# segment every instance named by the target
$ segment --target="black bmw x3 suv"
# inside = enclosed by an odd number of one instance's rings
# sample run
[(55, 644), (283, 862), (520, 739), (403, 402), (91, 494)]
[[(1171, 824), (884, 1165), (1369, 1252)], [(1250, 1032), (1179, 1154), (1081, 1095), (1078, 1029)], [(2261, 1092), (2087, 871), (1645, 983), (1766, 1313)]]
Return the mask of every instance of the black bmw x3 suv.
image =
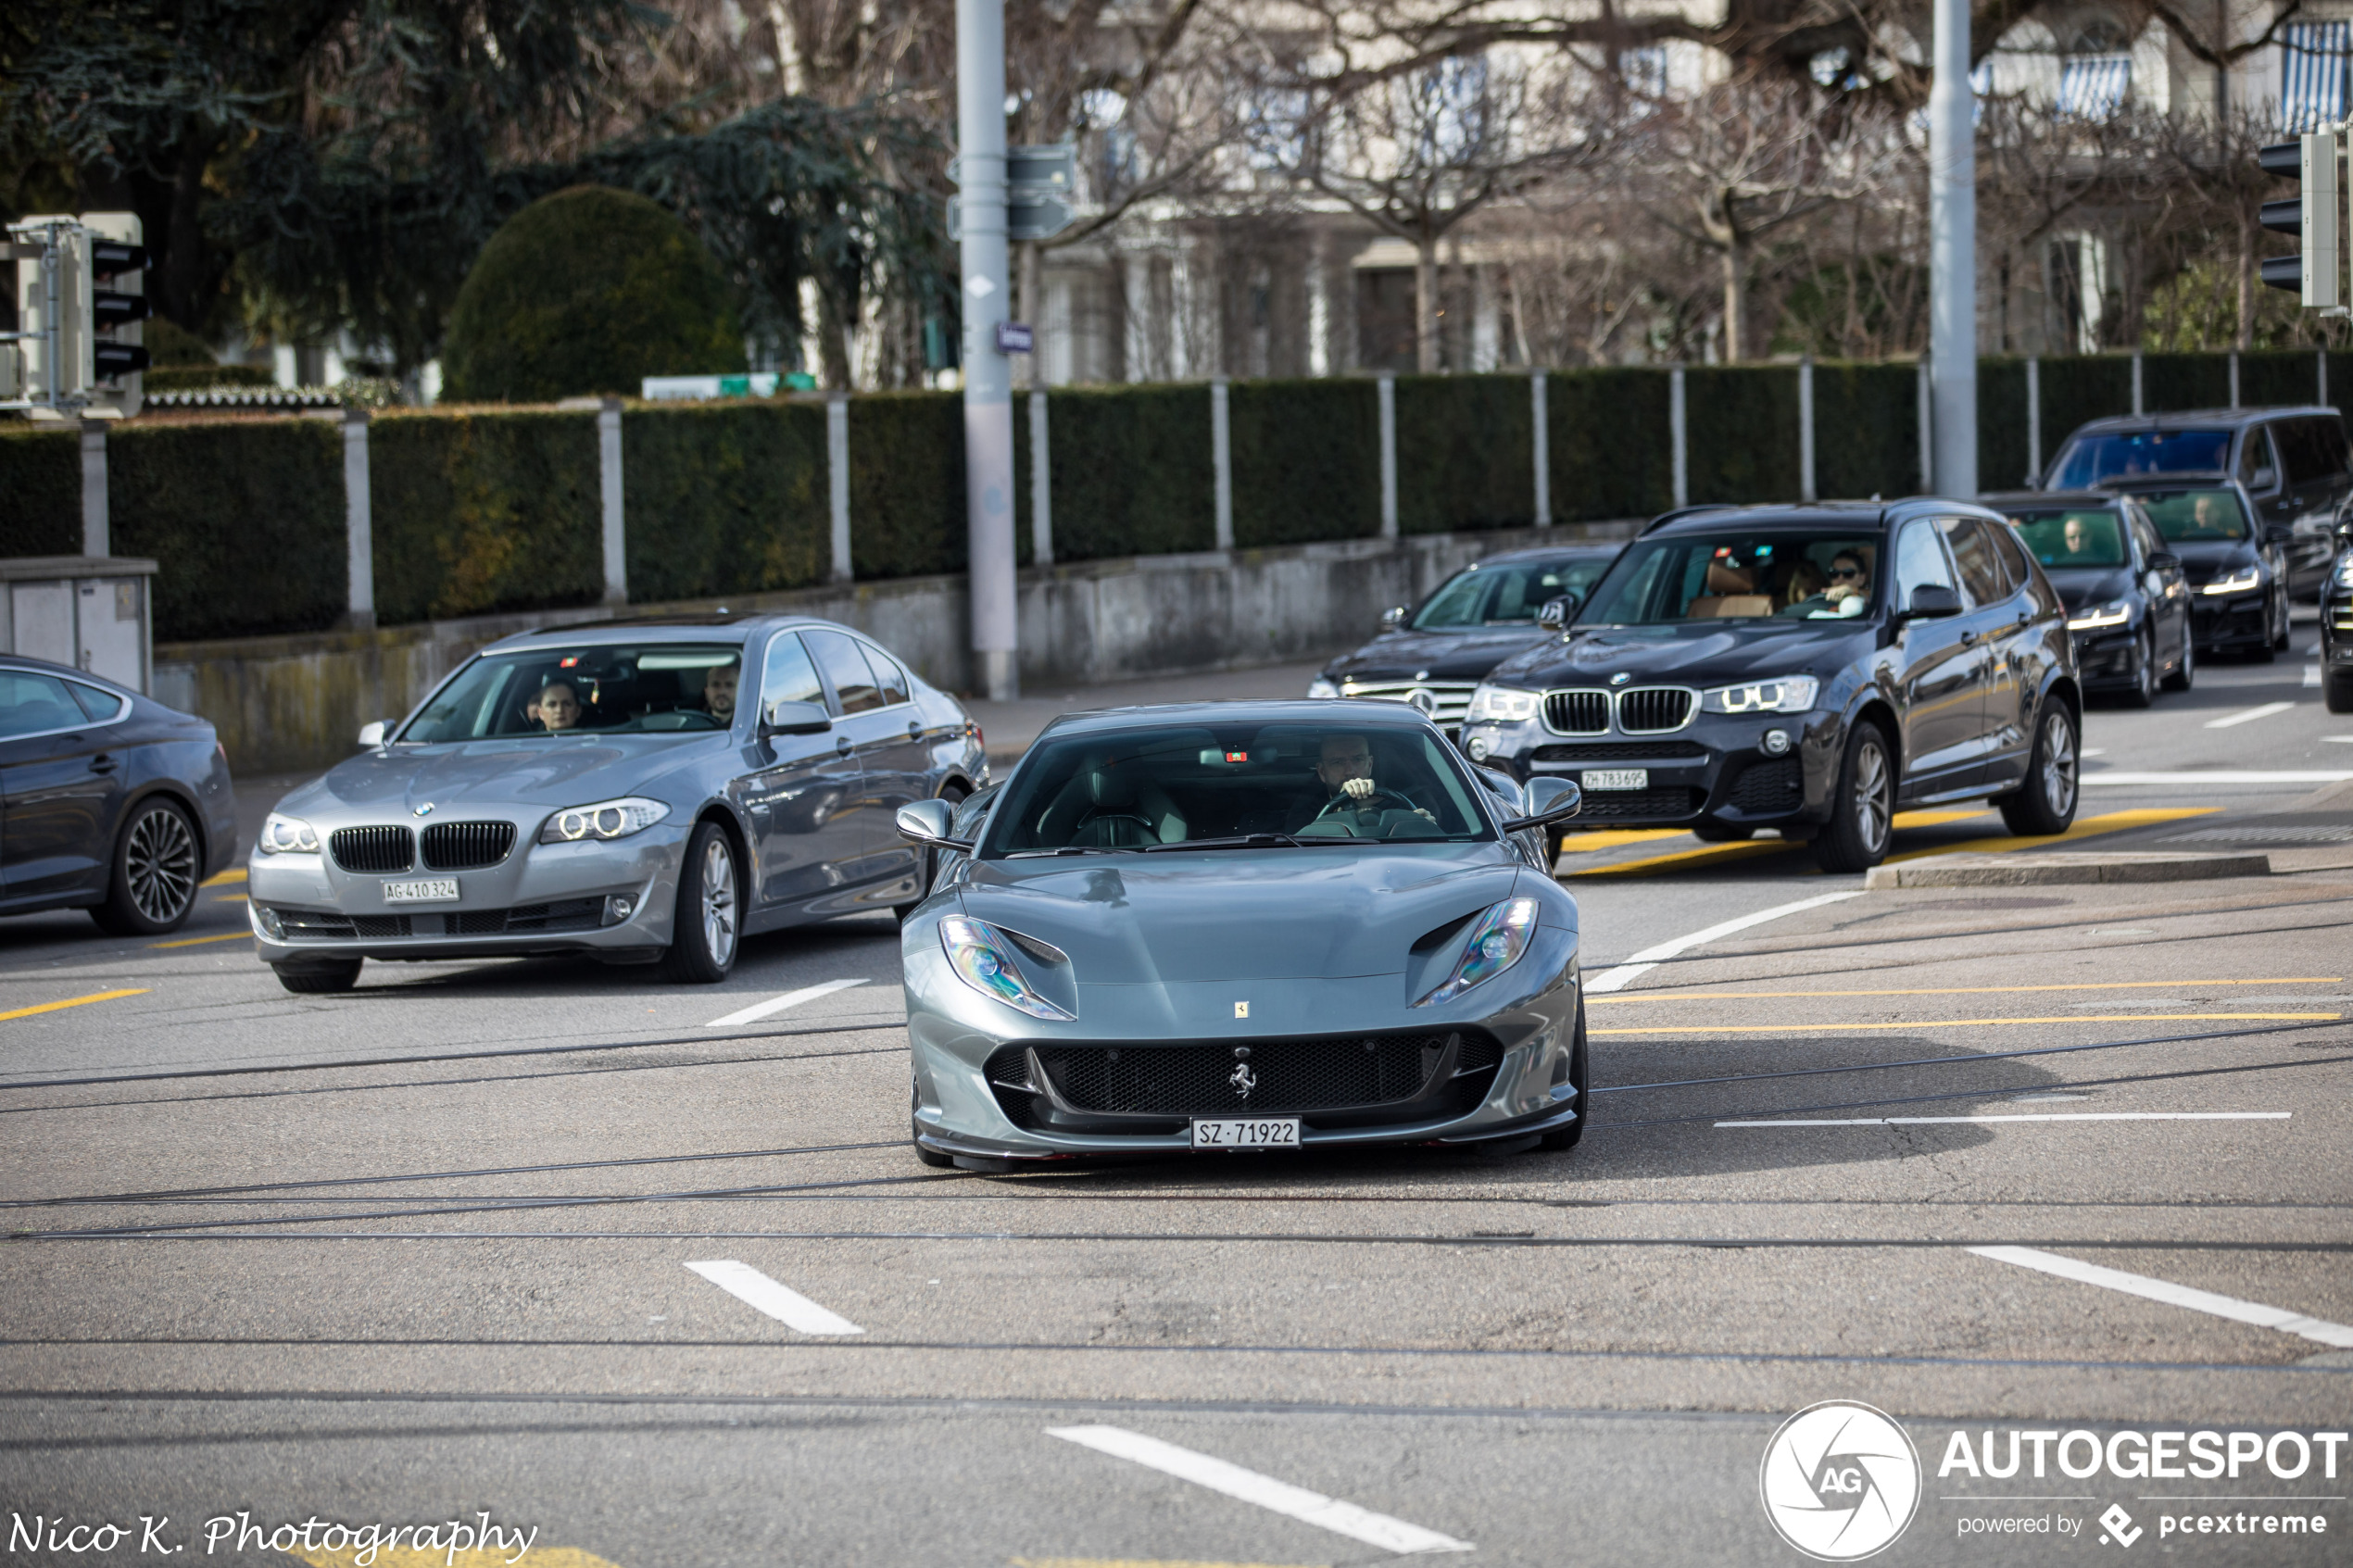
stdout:
[(1708, 840), (1742, 840), (1763, 827), (1808, 842), (1824, 871), (1860, 872), (1885, 857), (1895, 812), (1905, 807), (1991, 797), (2018, 834), (2057, 834), (2073, 822), (2079, 788), (2082, 693), (2061, 597), (1998, 513), (1949, 499), (1918, 498), (1893, 503), (1692, 508), (1656, 519), (1617, 558), (1561, 635), (1500, 664), (1473, 696), (1462, 741), (1467, 756), (1525, 780), (1543, 773), (1578, 778), (1584, 795), (1579, 828), (1683, 827)]

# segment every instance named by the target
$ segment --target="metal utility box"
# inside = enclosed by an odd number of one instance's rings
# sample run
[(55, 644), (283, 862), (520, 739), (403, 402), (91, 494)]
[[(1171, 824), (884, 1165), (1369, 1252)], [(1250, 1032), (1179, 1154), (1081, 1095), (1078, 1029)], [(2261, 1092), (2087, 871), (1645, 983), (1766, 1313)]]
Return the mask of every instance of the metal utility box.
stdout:
[(152, 578), (157, 569), (153, 559), (72, 556), (65, 557), (0, 558), (0, 650), (75, 667), (145, 694), (150, 691), (152, 666)]

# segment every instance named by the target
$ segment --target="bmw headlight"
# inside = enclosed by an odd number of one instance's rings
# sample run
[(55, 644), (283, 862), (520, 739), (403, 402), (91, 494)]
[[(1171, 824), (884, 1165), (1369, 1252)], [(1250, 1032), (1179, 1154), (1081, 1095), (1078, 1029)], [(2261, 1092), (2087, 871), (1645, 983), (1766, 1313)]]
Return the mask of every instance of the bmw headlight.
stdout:
[(639, 797), (624, 797), (609, 801), (566, 809), (553, 814), (541, 828), (537, 842), (547, 844), (590, 841), (607, 842), (630, 836), (665, 819), (671, 809), (663, 802)]
[(1513, 966), (1526, 953), (1538, 920), (1538, 900), (1524, 897), (1501, 901), (1485, 911), (1475, 923), (1449, 979), (1416, 1002), (1417, 1006), (1448, 1002)]
[(1466, 713), (1466, 722), (1521, 722), (1535, 717), (1541, 699), (1539, 693), (1481, 684), (1474, 690)]
[(2208, 583), (2202, 589), (2203, 594), (2210, 596), (2225, 595), (2253, 591), (2260, 586), (2261, 579), (2260, 567), (2254, 565), (2248, 565)]
[(1307, 694), (1310, 699), (1327, 699), (1338, 698), (1341, 694), (1337, 684), (1327, 678), (1319, 676), (1311, 682)]
[(258, 849), (265, 854), (296, 853), (319, 853), (321, 844), (314, 829), (307, 822), (271, 812), (268, 817), (257, 841)]
[(1806, 675), (1794, 675), (1706, 690), (1701, 701), (1705, 711), (1730, 714), (1774, 712), (1798, 713), (1811, 710), (1819, 693), (1819, 679)]
[(2115, 600), (2090, 607), (2070, 618), (2067, 623), (2070, 631), (2082, 631), (2120, 625), (2129, 620), (2132, 608), (2126, 600)]
[(1038, 994), (1023, 975), (1007, 944), (988, 924), (953, 915), (939, 922), (939, 935), (953, 972), (967, 985), (985, 995), (1036, 1018), (1052, 1021), (1070, 1021), (1076, 1016)]
[(2336, 566), (2334, 580), (2337, 585), (2353, 589), (2353, 556), (2349, 556)]

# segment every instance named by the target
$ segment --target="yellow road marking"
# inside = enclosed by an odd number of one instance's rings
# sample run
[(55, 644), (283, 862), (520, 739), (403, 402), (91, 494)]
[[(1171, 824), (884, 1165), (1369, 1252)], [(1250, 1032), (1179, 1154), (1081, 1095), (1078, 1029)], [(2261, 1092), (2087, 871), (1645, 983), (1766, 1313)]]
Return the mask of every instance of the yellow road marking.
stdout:
[(227, 934), (194, 938), (180, 939), (152, 944), (153, 948), (174, 948), (229, 940), (249, 939), (252, 934), (249, 930)]
[[(1703, 844), (1699, 847), (1655, 857), (1585, 869), (1568, 874), (1582, 876), (1600, 876), (1706, 860), (1743, 859), (1797, 847), (1794, 841), (1772, 839), (1722, 844)], [(1899, 813), (1894, 820), (1894, 829), (1906, 830), (1936, 825), (1989, 814), (1983, 809), (1957, 810), (1920, 810)], [(1667, 837), (1686, 836), (1687, 830), (1629, 830), (1583, 835), (1596, 841), (1588, 847), (1605, 848), (1615, 845)]]
[(1686, 835), (1687, 829), (1649, 829), (1645, 830), (1605, 830), (1588, 833), (1573, 833), (1565, 837), (1562, 853), (1578, 853), (1596, 851), (1632, 844)]
[(2221, 808), (2193, 808), (2185, 809), (2145, 809), (2114, 812), (2079, 821), (2062, 834), (2054, 835), (1988, 837), (1887, 856), (1885, 863), (1898, 863), (1928, 857), (1963, 853), (1999, 853), (2051, 847), (2083, 837), (2219, 812)]
[(230, 894), (228, 895), (217, 895), (213, 900), (217, 902), (233, 902), (245, 903), (249, 901), (248, 896), (244, 894)]
[(147, 988), (115, 990), (0, 1012), (0, 1022), (46, 1013), (103, 1001), (146, 994)]
[(200, 884), (203, 888), (246, 882), (248, 873), (245, 868), (239, 867), (224, 871)]
[(1980, 808), (1969, 809), (1925, 809), (1899, 812), (1893, 819), (1892, 826), (1897, 831), (1936, 825), (1992, 814), (1988, 809)]
[(2062, 1016), (1872, 1022), (1833, 1022), (1791, 1024), (1721, 1024), (1696, 1026), (1659, 1026), (1588, 1030), (1592, 1035), (1800, 1033), (1831, 1034), (1861, 1030), (1920, 1029), (2133, 1022), (2219, 1021), (2334, 1021), (2344, 1015), (2334, 1012), (2207, 1012), (2066, 1015)]
[[(368, 1568), (512, 1568), (516, 1562), (515, 1549), (478, 1548), (459, 1551), (443, 1549), (422, 1549), (404, 1545), (377, 1547), (368, 1560)], [(534, 1547), (521, 1560), (535, 1568), (619, 1568), (608, 1560), (578, 1549), (562, 1547)], [(316, 1548), (305, 1549), (298, 1544), (286, 1554), (315, 1568), (356, 1568), (364, 1548), (348, 1548), (332, 1550)], [(493, 1525), (519, 1537), (523, 1533), (510, 1525)]]
[(1711, 991), (1681, 993), (1632, 993), (1587, 997), (1590, 1006), (1633, 1002), (1770, 998), (1809, 998), (1988, 994), (2142, 988), (2175, 989), (2236, 985), (2342, 983), (2343, 977), (2278, 977), (2255, 979), (2058, 984), (2028, 985), (1869, 990), (1800, 991)]

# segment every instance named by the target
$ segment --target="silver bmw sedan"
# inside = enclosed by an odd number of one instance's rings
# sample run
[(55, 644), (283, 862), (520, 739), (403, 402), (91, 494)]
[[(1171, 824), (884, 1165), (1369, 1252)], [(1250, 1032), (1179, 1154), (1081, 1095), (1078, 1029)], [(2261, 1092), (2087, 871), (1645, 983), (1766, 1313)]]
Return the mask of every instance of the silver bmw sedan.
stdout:
[(1278, 1149), (1399, 1142), (1574, 1144), (1583, 1130), (1586, 1062), (1576, 903), (1544, 863), (1543, 830), (1578, 810), (1578, 786), (1548, 777), (1525, 785), (1470, 765), (1428, 720), (1403, 704), (1343, 701), (1214, 703), (1068, 716), (1051, 724), (1003, 784), (963, 803), (915, 802), (898, 814), (910, 840), (944, 858), (931, 895), (901, 924), (916, 1152), (926, 1163), (988, 1167), (1085, 1155)]
[(405, 721), (366, 726), (359, 754), (285, 797), (268, 820), (249, 860), (250, 913), (261, 957), (292, 992), (334, 992), (355, 985), (366, 960), (411, 960), (576, 952), (621, 964), (659, 962), (674, 980), (715, 983), (731, 971), (743, 935), (855, 912), (912, 909), (927, 888), (932, 857), (894, 832), (894, 811), (918, 800), (959, 801), (988, 782), (981, 733), (954, 697), (926, 684), (878, 645), (845, 627), (807, 618), (769, 616), (597, 624), (529, 633), (491, 645), (448, 675)]

